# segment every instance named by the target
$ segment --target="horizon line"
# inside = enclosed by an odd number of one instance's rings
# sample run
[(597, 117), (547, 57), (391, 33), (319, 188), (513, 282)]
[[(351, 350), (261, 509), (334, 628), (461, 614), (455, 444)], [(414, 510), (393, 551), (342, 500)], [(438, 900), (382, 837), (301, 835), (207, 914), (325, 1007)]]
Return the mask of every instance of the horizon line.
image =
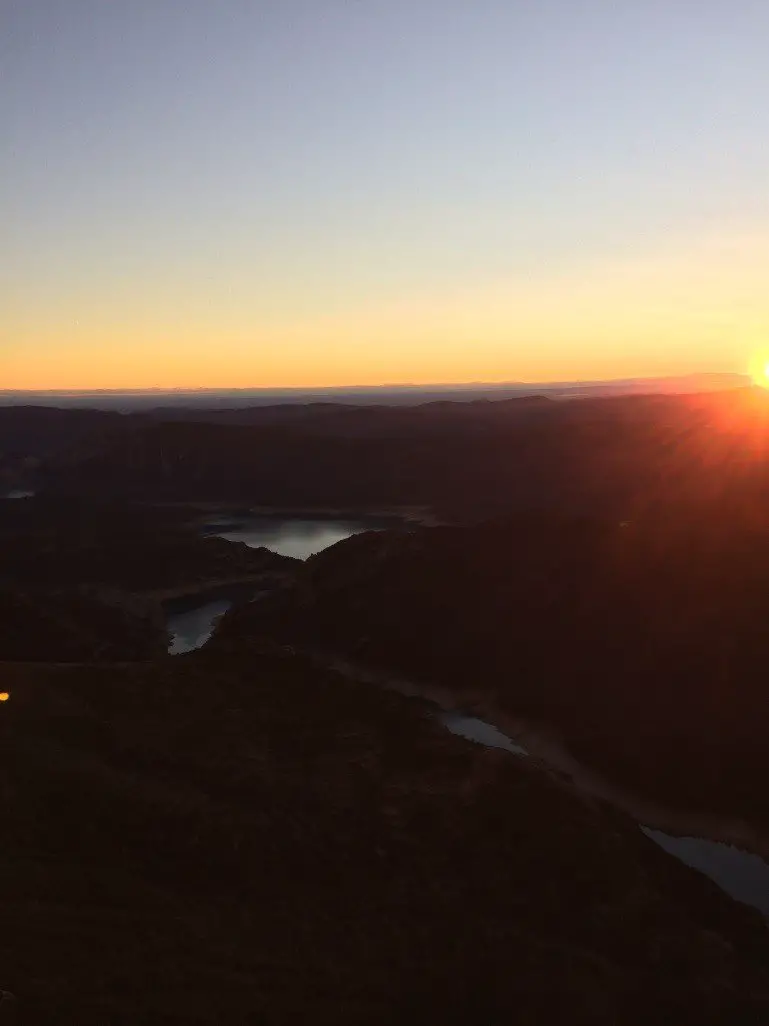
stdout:
[(295, 385), (268, 386), (264, 385), (236, 386), (154, 386), (143, 388), (128, 387), (122, 388), (0, 388), (0, 396), (37, 395), (63, 396), (110, 395), (195, 394), (231, 392), (299, 393), (365, 391), (490, 388), (527, 388), (604, 385), (638, 383), (660, 381), (678, 381), (707, 378), (730, 378), (750, 381), (750, 375), (736, 371), (703, 371), (666, 375), (642, 375), (633, 377), (586, 379), (560, 379), (533, 381), (516, 380), (496, 381), (479, 380), (456, 382), (385, 382), (380, 384), (324, 385), (309, 386)]

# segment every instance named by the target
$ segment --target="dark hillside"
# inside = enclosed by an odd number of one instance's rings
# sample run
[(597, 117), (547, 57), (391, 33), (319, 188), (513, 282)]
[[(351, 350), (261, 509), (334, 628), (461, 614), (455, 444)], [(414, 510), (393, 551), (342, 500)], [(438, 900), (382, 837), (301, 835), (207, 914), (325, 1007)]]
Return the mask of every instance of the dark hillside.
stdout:
[(0, 660), (100, 662), (157, 658), (167, 652), (168, 640), (162, 601), (189, 593), (204, 593), (232, 584), (249, 582), (252, 590), (269, 587), (292, 573), (296, 561), (273, 552), (215, 538), (203, 538), (187, 524), (192, 514), (190, 510), (100, 502), (33, 499), (0, 503)]
[(324, 414), (322, 431), (296, 420), (271, 426), (186, 423), (156, 424), (126, 435), (101, 450), (47, 466), (43, 479), (48, 492), (119, 496), (146, 499), (228, 501), (280, 506), (351, 507), (432, 506), (448, 517), (478, 519), (517, 509), (563, 509), (628, 519), (647, 508), (667, 509), (684, 503), (693, 507), (736, 492), (764, 504), (769, 496), (769, 475), (762, 455), (769, 446), (769, 396), (745, 390), (696, 396), (626, 396), (563, 402), (536, 399), (467, 404), (437, 404), (405, 409), (372, 408)]
[(264, 635), (335, 653), (474, 696), (481, 705), (552, 723), (585, 760), (665, 803), (740, 815), (768, 826), (769, 810), (763, 782), (769, 770), (766, 742), (769, 582), (769, 524), (718, 506), (712, 516), (649, 518), (625, 524), (542, 516), (519, 516), (475, 527), (422, 528), (409, 534), (366, 534), (347, 540), (308, 561), (293, 590), (226, 616), (213, 646), (247, 644), (250, 637)]
[(98, 441), (102, 444), (109, 438), (136, 427), (141, 421), (141, 417), (88, 409), (61, 409), (43, 406), (0, 406), (0, 453), (41, 458), (46, 458), (72, 450), (86, 450)]
[(210, 581), (244, 578), (289, 569), (295, 561), (264, 549), (252, 549), (244, 544), (212, 537), (202, 538), (191, 523), (194, 510), (81, 499), (41, 499), (0, 504), (0, 582), (56, 587), (84, 584), (118, 588), (139, 592), (158, 592), (191, 589)]
[(390, 1024), (397, 1021), (646, 1026), (650, 1021), (755, 1026), (769, 1018), (769, 975), (765, 962), (765, 928), (757, 914), (728, 900), (708, 881), (665, 856), (629, 822), (593, 805), (520, 762), (451, 737), (406, 699), (359, 687), (285, 657), (252, 651), (246, 663), (185, 657), (153, 666), (62, 669), (0, 665), (11, 700), (0, 708), (4, 806), (0, 877), (2, 986), (16, 994), (21, 1023), (37, 1026), (205, 1026), (240, 1023)]

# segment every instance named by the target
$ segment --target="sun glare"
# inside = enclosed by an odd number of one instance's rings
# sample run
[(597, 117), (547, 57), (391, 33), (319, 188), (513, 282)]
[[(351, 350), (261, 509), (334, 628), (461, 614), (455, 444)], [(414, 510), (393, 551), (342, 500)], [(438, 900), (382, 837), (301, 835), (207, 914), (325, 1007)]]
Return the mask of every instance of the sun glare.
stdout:
[(769, 389), (769, 353), (763, 352), (756, 355), (751, 363), (750, 373), (754, 384), (763, 388)]

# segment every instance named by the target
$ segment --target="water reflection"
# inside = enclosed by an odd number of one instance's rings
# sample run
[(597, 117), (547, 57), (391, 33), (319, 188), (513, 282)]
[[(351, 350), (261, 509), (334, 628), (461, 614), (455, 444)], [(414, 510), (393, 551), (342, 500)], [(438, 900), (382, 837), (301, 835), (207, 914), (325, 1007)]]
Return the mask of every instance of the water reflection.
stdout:
[[(743, 851), (724, 843), (703, 838), (671, 835), (645, 826), (639, 826), (643, 833), (668, 853), (691, 868), (697, 870), (707, 876), (732, 898), (757, 909), (765, 916), (769, 916), (769, 864), (758, 855)], [(530, 752), (488, 722), (453, 711), (442, 711), (436, 714), (439, 721), (452, 733), (489, 748), (502, 749), (518, 756), (528, 756)]]
[(207, 522), (203, 529), (205, 534), (222, 538), (229, 541), (242, 542), (253, 548), (265, 547), (279, 554), (300, 559), (304, 559), (352, 535), (393, 526), (392, 522), (387, 523), (383, 521), (346, 519), (337, 520), (285, 519), (262, 517), (225, 518), (221, 517)]
[(212, 636), (217, 621), (230, 607), (232, 603), (231, 599), (221, 598), (206, 603), (195, 608), (169, 615), (167, 622), (167, 628), (172, 637), (169, 653), (175, 655), (191, 651), (204, 645)]
[(451, 733), (487, 747), (501, 749), (519, 756), (528, 756), (528, 751), (522, 746), (517, 744), (490, 723), (474, 717), (467, 716), (455, 711), (446, 711), (438, 714), (437, 718)]
[(757, 855), (742, 851), (724, 843), (691, 837), (675, 837), (647, 827), (641, 827), (644, 834), (669, 853), (687, 865), (705, 874), (736, 900), (754, 907), (769, 917), (769, 865)]

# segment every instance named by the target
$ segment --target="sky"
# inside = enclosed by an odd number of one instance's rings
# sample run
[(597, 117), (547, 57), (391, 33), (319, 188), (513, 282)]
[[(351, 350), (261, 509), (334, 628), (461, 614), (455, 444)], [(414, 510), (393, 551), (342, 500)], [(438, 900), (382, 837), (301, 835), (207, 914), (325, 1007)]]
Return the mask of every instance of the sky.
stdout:
[(744, 370), (769, 347), (769, 4), (764, 0), (230, 0), (0, 0), (0, 388), (273, 387), (425, 382), (573, 380)]

